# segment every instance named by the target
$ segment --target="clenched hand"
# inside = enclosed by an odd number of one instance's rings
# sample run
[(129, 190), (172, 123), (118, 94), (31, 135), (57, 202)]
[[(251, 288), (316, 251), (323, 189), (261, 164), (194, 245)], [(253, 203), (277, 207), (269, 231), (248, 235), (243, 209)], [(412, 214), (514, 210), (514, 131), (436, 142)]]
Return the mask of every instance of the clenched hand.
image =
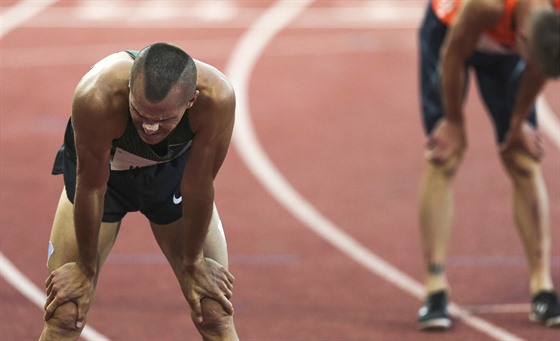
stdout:
[(184, 271), (187, 291), (186, 298), (191, 308), (196, 321), (199, 323), (203, 322), (201, 303), (202, 298), (210, 298), (220, 303), (228, 314), (233, 315), (234, 310), (232, 304), (229, 300), (232, 296), (234, 277), (229, 271), (217, 262), (209, 258), (202, 258)]
[(461, 123), (453, 122), (443, 118), (434, 129), (430, 137), (426, 146), (425, 156), (427, 160), (435, 163), (436, 164), (442, 164), (455, 155), (461, 156), (466, 146), (466, 139), (463, 124)]
[(538, 161), (544, 156), (544, 143), (541, 135), (538, 130), (525, 122), (521, 125), (521, 129), (510, 129), (507, 134), (505, 140), (501, 146), (501, 153), (504, 155), (508, 155), (512, 150), (519, 149), (521, 150), (535, 160)]
[(52, 272), (45, 283), (47, 298), (44, 309), (45, 313), (44, 317), (45, 321), (49, 320), (53, 315), (57, 307), (68, 302), (73, 302), (77, 307), (76, 329), (83, 327), (85, 316), (89, 308), (91, 302), (93, 291), (93, 279), (85, 275), (75, 262), (71, 262), (64, 265)]

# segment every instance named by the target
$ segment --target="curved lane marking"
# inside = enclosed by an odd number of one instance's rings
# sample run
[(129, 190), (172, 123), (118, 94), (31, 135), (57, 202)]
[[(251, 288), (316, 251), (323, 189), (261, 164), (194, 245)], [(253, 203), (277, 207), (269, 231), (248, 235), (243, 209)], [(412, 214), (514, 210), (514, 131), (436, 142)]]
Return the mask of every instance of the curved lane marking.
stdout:
[[(4, 38), (6, 35), (56, 2), (58, 0), (44, 0), (40, 1), (32, 0), (23, 0), (5, 10), (2, 11), (0, 18), (0, 39)], [(5, 280), (25, 297), (40, 308), (43, 309), (46, 297), (45, 292), (39, 289), (24, 275), (17, 269), (1, 251), (0, 253), (0, 276)], [(109, 341), (109, 339), (86, 324), (82, 332), (82, 337), (87, 340)]]
[[(285, 27), (308, 7), (313, 1), (300, 1), (280, 0), (255, 21), (241, 38), (235, 47), (225, 69), (226, 73), (234, 85), (237, 96), (236, 124), (234, 129), (233, 144), (251, 173), (274, 198), (306, 226), (346, 255), (372, 272), (406, 292), (419, 299), (423, 299), (424, 293), (423, 285), (376, 255), (351, 237), (321, 214), (293, 188), (268, 157), (258, 140), (251, 120), (248, 100), (249, 78), (258, 59), (269, 42)], [(469, 315), (468, 311), (451, 302), (449, 311), (475, 329), (498, 340), (518, 341), (522, 339), (480, 318)]]

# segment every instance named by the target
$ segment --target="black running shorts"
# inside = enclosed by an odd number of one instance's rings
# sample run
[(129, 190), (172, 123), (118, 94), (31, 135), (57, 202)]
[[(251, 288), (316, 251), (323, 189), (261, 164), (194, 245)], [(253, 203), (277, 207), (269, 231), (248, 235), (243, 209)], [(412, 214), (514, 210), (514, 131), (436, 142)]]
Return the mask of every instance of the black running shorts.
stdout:
[[(162, 225), (174, 222), (182, 216), (182, 211), (180, 185), (186, 161), (190, 150), (188, 150), (173, 160), (155, 165), (128, 170), (118, 171), (111, 170), (104, 202), (103, 222), (118, 222), (129, 212), (140, 211), (152, 222)], [(65, 131), (64, 143), (57, 154), (52, 171), (54, 175), (63, 174), (68, 198), (73, 204), (76, 184), (76, 156), (73, 131), (70, 120)]]
[[(496, 141), (500, 143), (504, 141), (510, 123), (518, 87), (525, 65), (524, 61), (516, 54), (495, 54), (476, 52), (465, 63), (466, 76), (465, 92), (468, 88), (469, 70), (476, 76), (477, 84), (484, 103), (489, 112), (493, 123)], [(444, 110), (441, 99), (439, 54), (447, 32), (447, 28), (435, 15), (429, 3), (427, 10), (419, 31), (420, 63), (420, 79), (421, 99), (424, 128), (427, 134), (430, 134), (437, 123), (444, 115)], [(531, 125), (537, 126), (535, 108), (532, 109), (527, 120)]]

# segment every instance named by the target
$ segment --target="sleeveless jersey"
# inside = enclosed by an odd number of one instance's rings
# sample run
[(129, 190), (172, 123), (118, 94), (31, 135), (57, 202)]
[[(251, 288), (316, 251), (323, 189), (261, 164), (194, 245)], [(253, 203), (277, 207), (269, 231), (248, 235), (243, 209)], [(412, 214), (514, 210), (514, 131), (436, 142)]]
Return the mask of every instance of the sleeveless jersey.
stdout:
[[(140, 137), (133, 123), (131, 116), (128, 117), (127, 125), (122, 136), (112, 142), (111, 163), (111, 170), (126, 170), (154, 165), (159, 163), (171, 161), (185, 152), (191, 145), (194, 134), (190, 128), (188, 110), (187, 110), (178, 124), (168, 137), (158, 144), (158, 153), (155, 148), (144, 142)], [(137, 57), (138, 51), (126, 51), (133, 59)], [(159, 148), (163, 149), (163, 153)]]
[[(515, 7), (519, 0), (505, 0), (505, 6), (504, 14), (498, 23), (484, 32), (478, 43), (477, 50), (484, 52), (508, 54), (517, 53), (516, 42), (516, 30), (513, 16)], [(461, 0), (431, 0), (432, 9), (436, 15), (444, 24), (449, 25), (454, 21), (461, 5)], [(554, 0), (554, 7), (560, 10), (560, 0)]]

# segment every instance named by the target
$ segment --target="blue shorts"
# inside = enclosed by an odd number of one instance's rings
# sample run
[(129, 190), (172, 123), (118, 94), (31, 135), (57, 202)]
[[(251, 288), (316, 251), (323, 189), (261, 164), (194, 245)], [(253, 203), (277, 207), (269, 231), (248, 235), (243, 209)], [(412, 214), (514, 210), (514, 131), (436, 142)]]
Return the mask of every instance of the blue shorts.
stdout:
[[(468, 87), (469, 75), (468, 71), (472, 69), (477, 79), (477, 84), (484, 103), (489, 112), (494, 126), (495, 134), (498, 144), (504, 141), (510, 123), (518, 86), (525, 64), (519, 55), (507, 55), (476, 52), (465, 63), (466, 76), (465, 83), (465, 97)], [(421, 102), (424, 126), (426, 133), (430, 134), (436, 124), (444, 115), (444, 111), (441, 99), (439, 69), (439, 53), (447, 31), (447, 26), (440, 21), (433, 12), (431, 4), (429, 4), (419, 32), (420, 60), (420, 76)], [(536, 112), (534, 106), (527, 120), (536, 127)]]
[[(140, 211), (152, 222), (162, 225), (174, 222), (182, 216), (182, 210), (180, 186), (184, 168), (190, 151), (187, 151), (171, 161), (151, 166), (121, 171), (111, 170), (104, 202), (103, 222), (118, 222), (129, 212)], [(73, 204), (76, 184), (76, 156), (73, 129), (70, 120), (65, 131), (64, 143), (57, 154), (51, 174), (63, 174), (68, 198)]]

